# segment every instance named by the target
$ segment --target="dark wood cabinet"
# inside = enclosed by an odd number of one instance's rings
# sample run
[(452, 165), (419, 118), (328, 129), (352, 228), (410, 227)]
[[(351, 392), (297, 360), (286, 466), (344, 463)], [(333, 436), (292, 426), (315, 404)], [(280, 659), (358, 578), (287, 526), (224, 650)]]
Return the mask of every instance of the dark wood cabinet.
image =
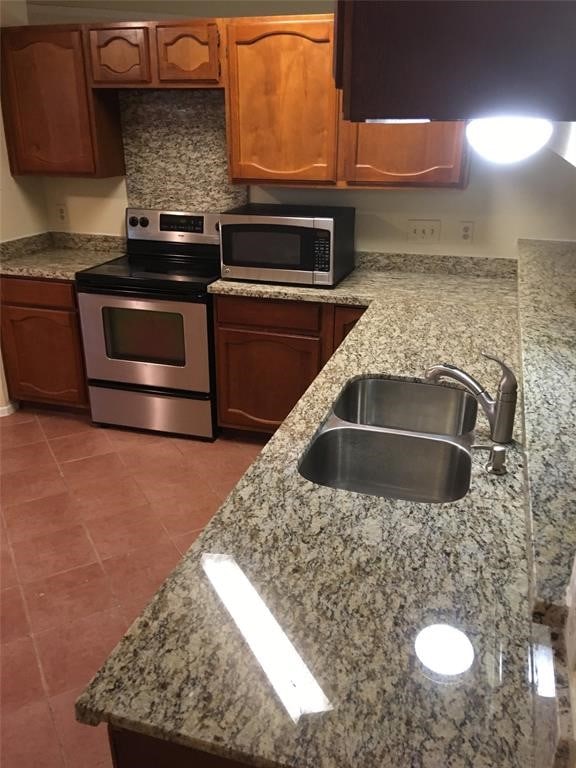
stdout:
[(341, 176), (349, 185), (438, 186), (462, 186), (466, 181), (465, 122), (434, 122), (418, 124), (371, 124), (342, 121), (340, 128), (339, 149), (342, 156)]
[(337, 93), (332, 76), (333, 16), (326, 15), (288, 19), (276, 18), (230, 20), (227, 27), (228, 79), (227, 92), (230, 171), (233, 180), (248, 181), (335, 183), (338, 106)]
[(94, 99), (86, 84), (81, 27), (48, 27), (8, 28), (2, 30), (2, 73), (3, 95), (2, 104), (10, 166), (13, 174), (45, 174), (103, 176), (121, 175), (125, 172), (118, 112), (114, 93)]
[(1, 286), (1, 337), (6, 377), (10, 396), (14, 399), (36, 402), (55, 403), (77, 406), (86, 406), (87, 400), (80, 334), (72, 283), (4, 277)]
[(216, 346), (218, 419), (220, 426), (272, 432), (279, 426), (316, 376), (332, 352), (333, 306), (314, 303), (265, 300), (218, 296), (216, 300)]
[(347, 336), (364, 313), (366, 309), (365, 307), (347, 306), (336, 306), (334, 310), (334, 324), (333, 345), (334, 351), (341, 343)]
[(90, 50), (91, 74), (93, 84), (106, 83), (111, 83), (136, 85), (151, 82), (151, 74), (149, 31), (148, 25), (135, 25), (116, 27), (90, 29), (88, 33)]
[(117, 88), (199, 88), (220, 86), (220, 37), (217, 19), (177, 22), (122, 22), (112, 25), (91, 25), (85, 29), (85, 39), (90, 61), (91, 85), (96, 89)]
[(110, 726), (108, 730), (114, 768), (243, 768), (249, 764), (239, 762), (231, 758), (226, 758), (146, 735)]
[(241, 330), (221, 328), (218, 334), (218, 369), (225, 372), (219, 380), (219, 422), (221, 426), (238, 426), (271, 432), (279, 426), (320, 370), (321, 364), (321, 342), (318, 338), (253, 330)]
[(497, 114), (542, 116), (555, 121), (572, 121), (576, 114), (576, 91), (574, 85), (576, 66), (576, 3), (559, 1), (503, 0), (496, 2), (470, 2), (466, 0), (417, 0), (410, 2), (395, 2), (388, 0), (339, 0), (337, 7), (339, 32), (338, 73), (343, 90), (345, 118), (357, 121), (375, 118), (457, 120)]

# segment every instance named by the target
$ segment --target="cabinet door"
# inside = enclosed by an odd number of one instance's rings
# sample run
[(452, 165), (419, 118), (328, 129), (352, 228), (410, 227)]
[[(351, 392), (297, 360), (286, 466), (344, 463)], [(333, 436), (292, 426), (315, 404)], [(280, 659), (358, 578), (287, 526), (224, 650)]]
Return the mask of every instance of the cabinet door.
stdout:
[(30, 308), (5, 305), (2, 309), (2, 344), (7, 380), (10, 394), (13, 398), (34, 401), (64, 403), (72, 405), (85, 405), (86, 398), (80, 338), (76, 315), (72, 312), (40, 308)]
[(322, 349), (321, 339), (260, 331), (217, 328), (217, 359), (218, 419), (221, 426), (250, 428), (257, 431), (272, 432), (279, 426), (320, 370)]
[(371, 184), (460, 186), (465, 180), (464, 135), (465, 122), (436, 122), (417, 124), (356, 124), (343, 121), (340, 134), (340, 145), (344, 158), (344, 179), (350, 183)]
[(334, 335), (333, 342), (334, 349), (335, 351), (344, 339), (353, 328), (365, 311), (365, 307), (336, 306), (334, 316)]
[(136, 84), (149, 83), (151, 78), (149, 35), (148, 26), (144, 26), (90, 29), (89, 34), (92, 79), (95, 84), (101, 83)]
[(276, 21), (230, 23), (228, 27), (228, 55), (229, 75), (227, 91), (231, 148), (231, 177), (238, 180), (299, 181), (334, 182), (336, 170), (337, 94), (332, 75), (332, 53), (333, 21), (327, 19), (296, 22)]
[(218, 83), (219, 79), (219, 65), (218, 48), (219, 44), (218, 31), (216, 23), (197, 23), (184, 26), (156, 25), (156, 35), (158, 62), (158, 76), (160, 81), (202, 81)]
[(32, 29), (4, 30), (2, 35), (3, 69), (3, 106), (8, 149), (13, 173), (92, 173), (95, 169), (87, 89), (85, 81), (84, 64), (80, 30), (60, 30)]

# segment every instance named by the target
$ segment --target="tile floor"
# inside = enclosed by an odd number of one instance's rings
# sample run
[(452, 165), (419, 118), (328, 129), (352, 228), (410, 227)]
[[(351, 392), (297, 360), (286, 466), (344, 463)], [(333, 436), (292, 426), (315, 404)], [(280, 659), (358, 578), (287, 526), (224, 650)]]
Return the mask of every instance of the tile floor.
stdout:
[(51, 410), (25, 409), (0, 419), (1, 567), (0, 576), (2, 753), (0, 759), (3, 768), (111, 768), (105, 727), (92, 728), (75, 723), (74, 700), (206, 524), (261, 449), (266, 438), (230, 433), (211, 443), (92, 426), (87, 416)]

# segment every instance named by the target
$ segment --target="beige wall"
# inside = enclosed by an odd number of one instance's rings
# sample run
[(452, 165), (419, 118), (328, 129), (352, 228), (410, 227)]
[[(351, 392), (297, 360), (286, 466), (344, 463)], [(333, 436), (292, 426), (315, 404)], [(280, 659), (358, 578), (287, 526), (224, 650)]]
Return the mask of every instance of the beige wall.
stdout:
[[(0, 241), (8, 240), (45, 231), (47, 227), (43, 183), (41, 178), (12, 177), (9, 168), (3, 123), (0, 127)], [(12, 26), (27, 23), (27, 9), (25, 0), (0, 0), (0, 26)]]
[[(128, 203), (127, 198), (126, 185), (124, 177), (101, 179), (63, 178), (45, 178), (43, 182), (48, 225), (49, 229), (55, 231), (71, 231), (85, 233), (124, 235), (124, 213)], [(57, 209), (62, 203), (67, 208), (67, 222), (60, 221)]]
[(6, 149), (3, 123), (0, 120), (0, 241), (9, 240), (46, 231), (47, 225), (43, 180), (37, 177), (11, 177)]
[(24, 25), (28, 23), (28, 12), (26, 0), (0, 0), (0, 26), (11, 26)]
[[(261, 202), (270, 201), (315, 203), (319, 202), (355, 206), (357, 211), (356, 245), (358, 250), (427, 252), (438, 253), (515, 257), (515, 242), (520, 237), (543, 239), (561, 239), (576, 240), (576, 170), (550, 150), (544, 150), (536, 156), (518, 165), (497, 167), (476, 157), (472, 157), (469, 186), (464, 190), (446, 189), (427, 190), (341, 191), (279, 189), (252, 187), (251, 200)], [(407, 240), (407, 219), (436, 219), (441, 221), (441, 242), (420, 244)], [(461, 221), (474, 221), (474, 242), (468, 245), (459, 239), (459, 225)]]
[[(279, 187), (251, 187), (251, 199), (255, 201), (317, 203), (355, 206), (357, 210), (357, 249), (373, 251), (402, 251), (515, 257), (515, 244), (518, 237), (576, 240), (576, 170), (552, 152), (546, 150), (520, 166), (497, 167), (473, 158), (469, 186), (464, 190), (342, 190), (290, 189)], [(92, 180), (82, 179), (45, 179), (49, 228), (117, 235), (123, 234), (124, 210), (127, 204), (125, 182), (121, 179)], [(420, 244), (407, 240), (407, 223), (409, 218), (440, 219), (442, 223), (441, 242)], [(459, 222), (470, 220), (475, 224), (474, 243), (466, 244), (459, 240)], [(63, 226), (57, 219), (55, 206), (63, 202), (68, 208), (68, 223)]]

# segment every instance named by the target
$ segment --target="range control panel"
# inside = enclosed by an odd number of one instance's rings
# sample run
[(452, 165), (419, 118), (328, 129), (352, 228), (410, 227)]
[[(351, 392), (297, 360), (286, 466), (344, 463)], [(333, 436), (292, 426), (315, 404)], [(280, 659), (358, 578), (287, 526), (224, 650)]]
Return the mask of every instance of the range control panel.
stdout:
[(171, 231), (197, 233), (204, 233), (204, 215), (180, 214), (171, 214), (161, 213), (159, 217), (160, 227), (160, 231)]
[(128, 240), (150, 240), (171, 242), (217, 244), (219, 243), (219, 214), (179, 212), (128, 208), (126, 212), (126, 231)]

